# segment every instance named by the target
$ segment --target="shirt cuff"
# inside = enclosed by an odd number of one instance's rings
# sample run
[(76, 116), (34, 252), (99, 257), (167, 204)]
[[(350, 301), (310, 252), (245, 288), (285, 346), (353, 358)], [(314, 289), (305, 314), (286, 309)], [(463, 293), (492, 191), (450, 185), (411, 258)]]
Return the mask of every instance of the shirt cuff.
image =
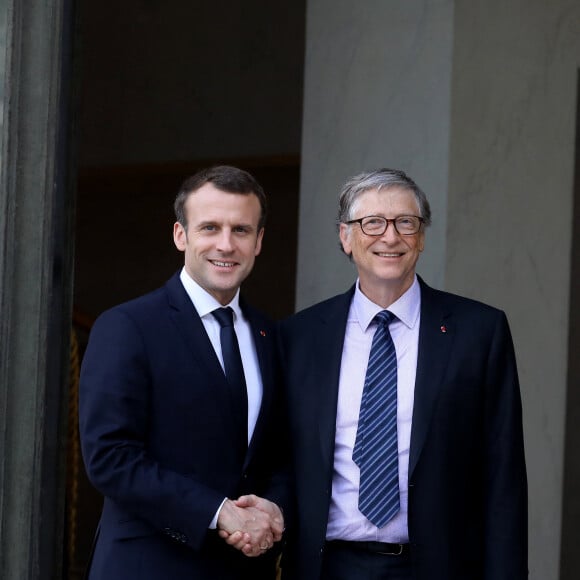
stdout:
[(224, 499), (220, 505), (209, 525), (209, 529), (217, 529), (217, 523), (219, 515), (220, 512), (223, 506), (227, 499), (228, 498), (224, 498)]

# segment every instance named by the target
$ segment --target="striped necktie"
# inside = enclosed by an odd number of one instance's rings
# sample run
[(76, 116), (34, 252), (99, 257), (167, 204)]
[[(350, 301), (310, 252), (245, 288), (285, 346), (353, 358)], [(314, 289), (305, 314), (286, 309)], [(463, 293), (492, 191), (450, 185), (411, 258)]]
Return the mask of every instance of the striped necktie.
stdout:
[(373, 338), (362, 397), (357, 433), (353, 453), (353, 460), (360, 469), (359, 509), (366, 518), (381, 529), (400, 509), (399, 494), (397, 428), (397, 361), (395, 349), (388, 326), (396, 317), (388, 311), (382, 310), (374, 318), (378, 325)]

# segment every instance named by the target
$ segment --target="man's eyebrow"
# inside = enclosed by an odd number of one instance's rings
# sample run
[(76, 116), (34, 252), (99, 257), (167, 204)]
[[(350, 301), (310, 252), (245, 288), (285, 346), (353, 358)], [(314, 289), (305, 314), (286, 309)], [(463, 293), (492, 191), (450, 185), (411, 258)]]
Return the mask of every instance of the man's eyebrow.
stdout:
[(201, 221), (194, 224), (194, 227), (202, 227), (208, 225), (218, 225), (218, 223), (216, 221), (212, 220), (203, 220), (205, 221)]
[[(194, 227), (203, 227), (209, 225), (217, 226), (223, 228), (224, 224), (218, 221), (214, 220), (204, 220), (194, 224)], [(240, 228), (251, 230), (255, 229), (253, 224), (241, 222), (242, 223), (235, 223), (231, 225), (231, 229)]]

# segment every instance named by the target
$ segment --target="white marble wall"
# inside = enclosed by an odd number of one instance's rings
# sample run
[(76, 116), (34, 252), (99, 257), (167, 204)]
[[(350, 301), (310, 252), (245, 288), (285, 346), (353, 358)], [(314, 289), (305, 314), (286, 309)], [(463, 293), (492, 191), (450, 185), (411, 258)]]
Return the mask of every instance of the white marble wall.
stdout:
[(339, 250), (335, 225), (338, 191), (348, 177), (363, 170), (390, 167), (406, 170), (430, 196), (434, 219), (421, 265), (421, 273), (432, 284), (441, 286), (444, 278), (447, 176), (448, 159), (452, 33), (452, 1), (408, 0), (404, 2), (377, 0), (310, 0), (307, 4), (307, 31), (298, 270), (297, 304), (299, 308), (346, 289), (354, 280), (354, 271)]
[(355, 273), (338, 249), (334, 225), (338, 189), (348, 176), (364, 169), (389, 166), (405, 169), (424, 188), (433, 204), (434, 220), (418, 270), (433, 285), (489, 302), (506, 310), (512, 326), (521, 376), (530, 495), (530, 580), (557, 580), (559, 573), (569, 295), (576, 86), (580, 57), (580, 3), (576, 0), (516, 0), (396, 1), (308, 0), (297, 304), (299, 308), (346, 289)]
[(580, 62), (580, 5), (577, 1), (471, 0), (456, 2), (453, 69), (446, 278), (446, 288), (498, 305), (506, 310), (511, 323), (518, 359), (523, 399), (530, 500), (530, 566), (532, 579), (558, 579), (560, 542), (569, 301), (569, 285), (577, 75)]

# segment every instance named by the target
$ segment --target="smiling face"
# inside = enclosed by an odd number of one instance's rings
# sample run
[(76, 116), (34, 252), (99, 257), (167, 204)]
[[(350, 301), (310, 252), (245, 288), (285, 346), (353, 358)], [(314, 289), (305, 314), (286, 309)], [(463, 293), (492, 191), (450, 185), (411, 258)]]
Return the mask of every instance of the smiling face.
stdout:
[(174, 242), (177, 248), (185, 253), (185, 270), (193, 279), (224, 306), (231, 301), (243, 281), (251, 272), (256, 256), (260, 253), (264, 229), (258, 229), (261, 209), (258, 197), (253, 194), (228, 193), (218, 189), (210, 182), (189, 195), (184, 205), (187, 230), (177, 221), (174, 225)]
[[(411, 285), (414, 279), (416, 264), (424, 246), (424, 229), (413, 235), (401, 235), (396, 232), (394, 225), (390, 222), (384, 234), (380, 236), (369, 236), (363, 233), (359, 224), (340, 224), (340, 238), (344, 252), (351, 256), (357, 268), (360, 282), (360, 289), (369, 299), (385, 308), (398, 299)], [(366, 191), (359, 196), (353, 206), (351, 220), (373, 215), (393, 219), (402, 215), (421, 215), (417, 201), (412, 191), (399, 187), (392, 187), (385, 189)]]

